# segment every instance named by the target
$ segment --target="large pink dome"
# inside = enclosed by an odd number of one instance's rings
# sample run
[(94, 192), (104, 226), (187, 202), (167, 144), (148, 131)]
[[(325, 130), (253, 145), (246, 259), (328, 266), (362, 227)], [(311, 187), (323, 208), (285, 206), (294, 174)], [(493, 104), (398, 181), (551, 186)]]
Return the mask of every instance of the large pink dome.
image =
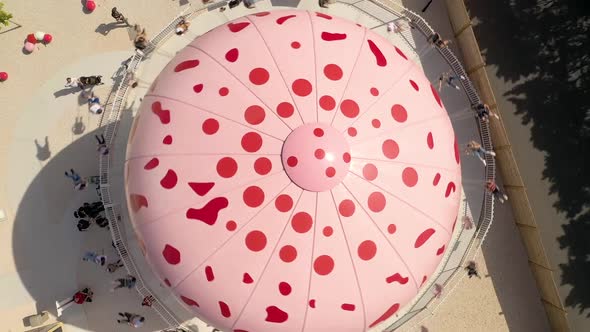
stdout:
[(402, 51), (369, 29), (339, 18), (307, 11), (272, 11), (244, 17), (210, 31), (179, 52), (158, 77), (144, 99), (130, 136), (126, 166), (126, 191), (131, 219), (150, 265), (198, 317), (226, 331), (363, 331), (380, 323), (411, 301), (439, 264), (451, 238), (459, 206), (461, 179), (458, 151), (452, 126), (438, 95), (420, 69)]

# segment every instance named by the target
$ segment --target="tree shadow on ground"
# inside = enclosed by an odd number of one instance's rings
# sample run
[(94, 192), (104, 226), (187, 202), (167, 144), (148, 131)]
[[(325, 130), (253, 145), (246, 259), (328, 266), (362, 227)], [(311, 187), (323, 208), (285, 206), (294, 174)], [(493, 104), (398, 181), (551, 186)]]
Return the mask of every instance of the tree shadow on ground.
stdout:
[(590, 95), (590, 8), (581, 0), (512, 0), (478, 1), (466, 1), (471, 15), (478, 23), (474, 29), (487, 64), (496, 66), (498, 77), (516, 84), (504, 96), (513, 104), (524, 125), (531, 125), (531, 140), (534, 147), (546, 153), (543, 178), (550, 183), (550, 194), (557, 194), (556, 210), (567, 217), (569, 224), (562, 226), (565, 234), (557, 239), (562, 249), (568, 249), (568, 262), (560, 265), (562, 272), (561, 284), (573, 287), (565, 299), (565, 305), (590, 318), (590, 287), (588, 283), (590, 272), (590, 240), (590, 187), (590, 159), (585, 154), (590, 148), (590, 113), (588, 101), (584, 96)]

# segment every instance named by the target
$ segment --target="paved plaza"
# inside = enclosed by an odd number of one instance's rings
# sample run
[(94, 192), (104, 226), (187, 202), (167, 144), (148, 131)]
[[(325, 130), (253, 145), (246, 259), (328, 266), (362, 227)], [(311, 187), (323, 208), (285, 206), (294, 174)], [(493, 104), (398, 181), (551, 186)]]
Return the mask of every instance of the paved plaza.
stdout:
[[(0, 71), (10, 72), (10, 80), (0, 84), (0, 150), (2, 154), (0, 165), (0, 206), (7, 214), (6, 220), (0, 222), (0, 331), (27, 331), (22, 318), (46, 310), (56, 320), (55, 301), (64, 299), (83, 287), (91, 287), (95, 293), (94, 302), (68, 308), (58, 320), (65, 324), (64, 331), (126, 331), (132, 328), (115, 323), (117, 312), (128, 311), (146, 316), (146, 324), (139, 331), (159, 331), (167, 326), (152, 309), (140, 305), (141, 299), (136, 291), (123, 289), (110, 293), (111, 280), (125, 275), (124, 268), (110, 275), (104, 268), (80, 260), (85, 250), (93, 250), (103, 253), (112, 261), (116, 256), (108, 230), (94, 226), (87, 232), (78, 233), (73, 213), (82, 203), (100, 200), (93, 185), (84, 191), (76, 191), (62, 172), (73, 168), (84, 176), (98, 175), (98, 157), (94, 135), (100, 135), (106, 119), (88, 111), (86, 101), (76, 89), (64, 88), (65, 77), (100, 74), (106, 82), (93, 90), (103, 100), (108, 100), (123, 61), (133, 55), (130, 29), (113, 24), (109, 9), (115, 6), (133, 22), (145, 26), (148, 34), (156, 34), (180, 13), (198, 12), (190, 18), (192, 25), (186, 34), (169, 38), (140, 64), (138, 86), (128, 95), (113, 148), (113, 177), (120, 181), (112, 186), (113, 201), (121, 202), (120, 210), (125, 211), (123, 188), (123, 165), (128, 135), (138, 107), (157, 75), (176, 53), (196, 37), (229, 20), (254, 12), (292, 7), (323, 12), (347, 18), (369, 27), (389, 38), (407, 38), (407, 50), (434, 84), (448, 67), (422, 40), (412, 40), (412, 35), (394, 36), (378, 20), (347, 4), (335, 3), (322, 10), (314, 0), (260, 0), (251, 11), (242, 6), (224, 12), (203, 10), (201, 1), (151, 1), (113, 0), (97, 1), (98, 8), (92, 13), (84, 13), (80, 2), (52, 0), (41, 2), (7, 0), (6, 7), (22, 27), (0, 35)], [(421, 326), (431, 331), (545, 331), (549, 330), (538, 292), (527, 265), (527, 257), (513, 222), (509, 205), (496, 204), (494, 222), (477, 259), (481, 279), (464, 279), (435, 312), (417, 325), (406, 326), (407, 331), (420, 331)], [(137, 267), (149, 288), (181, 321), (190, 320), (190, 314), (160, 281), (154, 277), (142, 257), (130, 223), (126, 221), (124, 230), (131, 255), (137, 258)], [(461, 143), (477, 135), (472, 119), (461, 114), (466, 108), (465, 95), (447, 88), (441, 94)], [(471, 175), (463, 180), (472, 213), (477, 216), (481, 208), (483, 169), (475, 157), (462, 156), (464, 171)], [(424, 16), (441, 35), (451, 38), (452, 34), (443, 1), (434, 1)], [(55, 40), (47, 46), (40, 45), (32, 54), (26, 55), (21, 51), (22, 41), (27, 34), (38, 30), (51, 33)], [(418, 13), (424, 1), (406, 1), (402, 4)], [(208, 332), (213, 328), (197, 320), (191, 320), (201, 331)], [(455, 54), (460, 54), (452, 43)]]

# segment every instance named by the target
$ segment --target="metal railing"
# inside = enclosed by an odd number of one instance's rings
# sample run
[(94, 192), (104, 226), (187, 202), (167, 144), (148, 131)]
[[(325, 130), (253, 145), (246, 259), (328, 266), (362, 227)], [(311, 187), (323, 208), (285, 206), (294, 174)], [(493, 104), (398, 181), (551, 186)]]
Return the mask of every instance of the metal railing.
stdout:
[[(441, 262), (445, 271), (453, 271), (444, 282), (444, 295), (436, 299), (433, 294), (428, 291), (429, 287), (416, 299), (411, 307), (407, 308), (406, 314), (400, 317), (385, 330), (390, 331), (402, 327), (415, 326), (432, 314), (456, 288), (466, 275), (463, 270), (465, 263), (475, 259), (493, 221), (494, 201), (492, 194), (485, 190), (480, 214), (478, 219), (476, 232), (466, 249), (459, 265), (447, 269), (448, 260)], [(420, 16), (404, 7), (391, 1), (387, 2), (379, 0), (337, 0), (337, 2), (353, 7), (359, 11), (380, 22), (375, 28), (385, 25), (393, 20), (387, 21), (383, 20), (384, 17), (392, 17), (378, 11), (382, 10), (388, 12), (394, 16), (407, 18), (414, 28), (411, 32), (418, 32), (426, 39), (435, 33), (428, 23)], [(462, 87), (471, 106), (477, 105), (481, 103), (479, 96), (459, 60), (448, 47), (434, 47), (452, 70), (456, 76), (464, 76), (466, 80), (459, 80)], [(483, 148), (489, 151), (494, 150), (488, 123), (475, 118)], [(486, 155), (485, 180), (495, 181), (496, 166), (494, 158)], [(409, 43), (409, 38), (399, 38), (405, 40), (407, 45), (417, 53), (417, 49)], [(420, 301), (426, 299), (427, 295), (433, 297), (423, 305), (417, 306)]]
[[(154, 299), (151, 307), (169, 327), (177, 327), (182, 324), (177, 317), (169, 311), (153, 293), (143, 280), (132, 257), (129, 252), (124, 236), (121, 231), (122, 225), (120, 225), (121, 218), (120, 205), (112, 201), (110, 189), (111, 154), (100, 155), (99, 162), (100, 189), (101, 199), (105, 208), (105, 214), (109, 222), (111, 235), (117, 251), (128, 273), (136, 277), (137, 281), (135, 288), (142, 298), (150, 296)], [(143, 51), (136, 51), (126, 66), (121, 66), (124, 73), (115, 93), (111, 107), (106, 109), (109, 114), (105, 114), (106, 122), (103, 135), (108, 146), (114, 146), (118, 125), (126, 99), (131, 77), (130, 73), (135, 73), (143, 59), (156, 49), (158, 45), (171, 36), (182, 17), (189, 19), (198, 12), (197, 10), (183, 16), (185, 10), (176, 17), (150, 40), (149, 46)]]

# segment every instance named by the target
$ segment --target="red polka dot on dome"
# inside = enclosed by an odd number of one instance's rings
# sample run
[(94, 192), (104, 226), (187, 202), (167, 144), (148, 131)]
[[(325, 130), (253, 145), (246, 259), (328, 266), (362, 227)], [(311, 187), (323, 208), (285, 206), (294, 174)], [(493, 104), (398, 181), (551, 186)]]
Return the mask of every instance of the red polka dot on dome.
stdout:
[(246, 272), (246, 273), (243, 274), (243, 277), (242, 282), (246, 284), (250, 284), (254, 282), (253, 278), (249, 275), (250, 274)]
[(403, 170), (402, 175), (402, 179), (405, 185), (409, 187), (412, 187), (416, 185), (418, 181), (418, 174), (414, 168), (410, 167), (407, 167)]
[(245, 111), (244, 116), (245, 120), (250, 124), (255, 125), (259, 124), (263, 122), (265, 118), (265, 113), (264, 109), (260, 106), (256, 105), (253, 105), (248, 107)]
[(320, 128), (315, 128), (313, 132), (316, 137), (322, 137), (324, 135), (324, 131)]
[(284, 262), (289, 263), (295, 260), (297, 256), (297, 252), (296, 248), (290, 245), (285, 245), (287, 246), (284, 246), (280, 249), (279, 254), (280, 259)]
[(340, 215), (344, 216), (345, 217), (349, 217), (353, 215), (355, 211), (355, 205), (353, 201), (349, 199), (344, 199), (346, 200), (341, 201), (338, 208)]
[(298, 49), (302, 46), (301, 45), (299, 42), (295, 41), (291, 43), (291, 47), (294, 49)]
[(246, 205), (253, 208), (256, 207), (260, 206), (264, 201), (265, 196), (264, 192), (260, 187), (256, 186), (251, 186), (247, 188), (246, 188), (243, 193), (243, 200)]
[(342, 157), (344, 162), (347, 163), (349, 163), (351, 161), (351, 157), (350, 153), (346, 152), (345, 152)]
[(311, 215), (306, 212), (298, 212), (292, 217), (291, 224), (292, 228), (298, 233), (304, 233), (308, 232), (311, 228), (313, 224), (313, 220), (311, 216)]
[(415, 241), (414, 248), (418, 248), (425, 244), (436, 232), (434, 229), (430, 228), (428, 229), (427, 229), (420, 234)]
[(144, 165), (144, 169), (146, 170), (150, 170), (156, 168), (159, 164), (159, 159), (154, 157)]
[(229, 231), (234, 231), (237, 227), (237, 225), (235, 221), (231, 220), (229, 220), (226, 224), (226, 229)]
[(348, 135), (352, 137), (355, 137), (357, 135), (357, 131), (356, 128), (352, 127), (349, 127), (347, 130)]
[(326, 167), (325, 173), (327, 177), (331, 178), (335, 176), (336, 172), (335, 168), (333, 167), (328, 167), (327, 169)]
[(406, 60), (407, 60), (407, 56), (398, 48), (394, 46), (395, 49), (398, 54)]
[(220, 88), (218, 92), (220, 96), (227, 96), (229, 93), (229, 89), (227, 87), (224, 87)]
[(173, 265), (179, 264), (181, 260), (181, 255), (179, 250), (172, 246), (168, 244), (166, 244), (162, 252), (162, 254), (167, 263)]
[(269, 78), (269, 73), (266, 69), (262, 68), (256, 68), (251, 70), (249, 75), (249, 79), (253, 84), (258, 85), (262, 85), (268, 82)]
[(233, 48), (227, 52), (225, 56), (226, 60), (233, 63), (234, 62), (238, 59), (239, 54), (239, 50), (237, 48)]
[(376, 179), (378, 175), (378, 170), (376, 166), (374, 164), (368, 163), (363, 168), (363, 177), (368, 180), (371, 181)]
[(391, 114), (394, 120), (398, 122), (402, 123), (406, 121), (408, 116), (406, 109), (401, 105), (397, 104), (391, 107)]
[(222, 301), (218, 301), (219, 307), (220, 307), (220, 311), (223, 317), (227, 317), (225, 318), (231, 317), (231, 312), (229, 307), (226, 303)]
[(248, 132), (242, 137), (241, 141), (241, 145), (244, 150), (252, 153), (258, 151), (261, 147), (263, 142), (262, 138), (258, 133), (254, 132)]
[(382, 151), (385, 156), (389, 159), (395, 159), (399, 154), (399, 147), (397, 143), (393, 140), (391, 139), (387, 139), (389, 140), (384, 141), (382, 145)]
[(389, 224), (387, 228), (388, 233), (390, 234), (394, 234), (396, 232), (397, 228), (395, 224)]
[(373, 87), (370, 90), (371, 95), (376, 96), (380, 95), (379, 94), (379, 90), (377, 88)]
[(360, 111), (358, 104), (354, 101), (350, 99), (347, 99), (342, 101), (340, 105), (340, 109), (343, 115), (349, 118), (352, 118), (357, 117)]
[(374, 242), (370, 240), (366, 240), (361, 243), (358, 247), (357, 253), (358, 253), (359, 258), (366, 261), (371, 259), (375, 256), (377, 251), (377, 247), (375, 243)]
[(314, 262), (314, 270), (317, 274), (322, 275), (327, 275), (332, 272), (332, 271), (334, 267), (334, 261), (330, 256), (326, 255), (322, 255), (318, 257), (317, 257)]
[(203, 91), (204, 85), (202, 84), (197, 84), (193, 86), (193, 90), (195, 93), (199, 93)]
[(319, 104), (321, 108), (327, 111), (329, 111), (333, 110), (336, 106), (336, 102), (333, 97), (327, 95), (323, 95), (319, 100)]
[(183, 296), (181, 295), (180, 297), (183, 302), (190, 306), (194, 306), (199, 307), (199, 304), (194, 300), (185, 296)]
[(316, 300), (315, 299), (311, 299), (310, 301), (309, 299), (309, 305), (311, 308), (315, 308), (316, 304)]
[(214, 280), (215, 278), (213, 270), (211, 266), (206, 266), (205, 268), (206, 280), (210, 282)]
[(210, 118), (206, 120), (205, 120), (202, 125), (202, 130), (205, 134), (210, 135), (212, 135), (216, 133), (219, 129), (219, 123), (216, 119)]
[(285, 212), (290, 211), (293, 205), (293, 200), (290, 195), (284, 194), (280, 194), (275, 200), (275, 207), (281, 212)]
[(308, 95), (312, 92), (312, 86), (310, 82), (308, 80), (304, 79), (296, 79), (292, 84), (292, 89), (295, 94), (299, 96), (304, 97)]
[(288, 166), (293, 167), (297, 166), (298, 160), (295, 156), (290, 156), (289, 158), (288, 156), (287, 162)]
[(440, 173), (436, 173), (435, 177), (433, 179), (433, 186), (437, 186), (441, 178), (441, 174)]
[(373, 127), (376, 128), (380, 128), (381, 124), (380, 120), (376, 119), (373, 119), (372, 122), (371, 121)]
[(415, 81), (411, 80), (409, 80), (410, 83), (413, 88), (417, 91), (419, 91), (419, 87)]
[(333, 228), (331, 226), (328, 226), (324, 227), (322, 232), (324, 236), (329, 237), (333, 234)]
[(254, 168), (256, 172), (260, 175), (264, 175), (268, 174), (271, 170), (272, 169), (272, 165), (271, 161), (267, 158), (265, 157), (261, 157), (256, 160), (254, 164)]
[(289, 283), (285, 282), (280, 282), (279, 285), (279, 291), (282, 295), (286, 296), (290, 294), (292, 290), (292, 288)]
[(178, 177), (175, 171), (171, 169), (169, 169), (165, 175), (161, 180), (160, 183), (163, 188), (167, 189), (171, 189), (175, 187), (178, 181)]
[(328, 79), (336, 81), (341, 79), (343, 75), (343, 71), (342, 70), (338, 65), (334, 64), (329, 64), (324, 67), (324, 74)]
[(228, 157), (224, 157), (217, 162), (217, 166), (216, 168), (219, 175), (224, 178), (230, 178), (235, 175), (236, 171), (237, 173), (238, 165), (234, 158)]
[(381, 212), (385, 207), (386, 203), (386, 199), (382, 192), (374, 192), (369, 195), (368, 200), (368, 206), (371, 211), (376, 212)]
[(255, 230), (248, 233), (245, 239), (245, 243), (248, 249), (255, 252), (259, 252), (265, 248), (267, 243), (267, 239), (264, 233), (260, 231), (256, 230)]
[(283, 118), (287, 118), (294, 114), (294, 108), (292, 104), (288, 102), (282, 102), (276, 107), (277, 114)]
[(173, 143), (173, 139), (171, 135), (166, 135), (163, 139), (163, 144), (168, 145), (172, 144)]
[(267, 315), (266, 316), (265, 321), (273, 323), (282, 323), (288, 320), (289, 316), (287, 312), (284, 311), (276, 306), (268, 306), (267, 308), (266, 306), (266, 311)]
[(434, 147), (434, 142), (432, 132), (429, 132), (427, 135), (427, 146), (430, 148), (428, 149), (433, 149)]
[(325, 151), (322, 149), (316, 149), (314, 153), (314, 155), (316, 158), (321, 160), (322, 159), (325, 157)]

